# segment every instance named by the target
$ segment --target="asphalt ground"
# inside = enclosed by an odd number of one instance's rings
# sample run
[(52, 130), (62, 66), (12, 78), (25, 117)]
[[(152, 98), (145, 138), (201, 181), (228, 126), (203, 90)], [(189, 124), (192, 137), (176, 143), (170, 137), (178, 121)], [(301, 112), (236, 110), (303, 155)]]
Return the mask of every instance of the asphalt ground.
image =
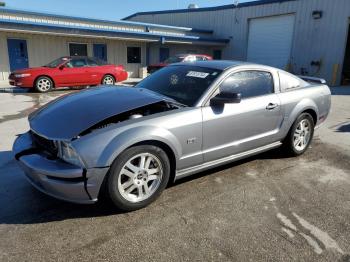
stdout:
[(129, 213), (123, 213), (114, 208), (108, 201), (86, 206), (68, 203), (54, 199), (37, 191), (28, 183), (13, 157), (11, 149), (16, 134), (25, 132), (28, 128), (26, 117), (30, 112), (55, 98), (72, 91), (58, 91), (47, 94), (23, 93), (0, 93), (0, 261), (350, 261), (350, 88), (333, 88), (331, 115), (324, 125), (316, 131), (312, 146), (302, 157), (288, 158), (278, 150), (272, 151), (183, 179), (166, 189), (157, 201), (145, 209)]

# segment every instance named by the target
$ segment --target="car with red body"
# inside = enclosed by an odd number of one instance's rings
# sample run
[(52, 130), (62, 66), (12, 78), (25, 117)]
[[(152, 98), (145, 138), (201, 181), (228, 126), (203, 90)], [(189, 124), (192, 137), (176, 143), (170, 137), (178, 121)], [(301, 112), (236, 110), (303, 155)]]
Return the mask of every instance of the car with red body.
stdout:
[(29, 68), (25, 69), (17, 70), (11, 73), (9, 77), (9, 81), (10, 85), (26, 88), (34, 88), (39, 92), (47, 92), (54, 88), (65, 87), (88, 86), (103, 84), (107, 85), (112, 83), (112, 86), (116, 82), (124, 81), (128, 78), (128, 74), (122, 65), (107, 64), (105, 62), (95, 58), (74, 56), (72, 57), (67, 56), (59, 58), (42, 67)]
[(213, 60), (213, 58), (211, 56), (203, 54), (177, 54), (179, 55), (172, 56), (160, 63), (149, 65), (147, 68), (148, 73), (153, 73), (158, 70), (170, 64), (182, 62), (189, 62), (202, 61)]

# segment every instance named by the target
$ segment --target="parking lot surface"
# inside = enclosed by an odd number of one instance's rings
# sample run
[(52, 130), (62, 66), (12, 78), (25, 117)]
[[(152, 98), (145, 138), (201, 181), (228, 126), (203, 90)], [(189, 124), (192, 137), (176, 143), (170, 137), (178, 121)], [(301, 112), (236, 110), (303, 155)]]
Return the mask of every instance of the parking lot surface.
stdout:
[(350, 88), (333, 88), (331, 115), (324, 125), (316, 131), (313, 145), (302, 157), (288, 158), (276, 150), (202, 173), (180, 181), (169, 187), (154, 204), (144, 209), (130, 213), (121, 213), (108, 202), (85, 206), (67, 203), (49, 197), (37, 191), (26, 181), (10, 150), (16, 134), (24, 132), (28, 129), (26, 115), (53, 99), (72, 91), (58, 91), (47, 94), (23, 93), (0, 93), (0, 261), (211, 261), (350, 261)]

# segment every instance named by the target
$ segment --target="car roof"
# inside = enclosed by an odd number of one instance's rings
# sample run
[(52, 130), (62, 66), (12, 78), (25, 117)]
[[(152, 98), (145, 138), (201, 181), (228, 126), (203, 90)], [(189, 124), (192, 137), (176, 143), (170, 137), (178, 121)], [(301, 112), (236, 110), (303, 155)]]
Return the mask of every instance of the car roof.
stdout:
[(173, 56), (175, 57), (179, 57), (194, 56), (201, 56), (210, 57), (209, 55), (203, 54), (189, 53), (183, 53), (181, 54), (177, 54)]
[(249, 65), (249, 64), (253, 65), (252, 63), (242, 62), (243, 61), (227, 60), (210, 60), (206, 61), (199, 61), (189, 62), (175, 63), (168, 66), (172, 66), (187, 65), (203, 67), (221, 70), (226, 70), (226, 69), (242, 65)]

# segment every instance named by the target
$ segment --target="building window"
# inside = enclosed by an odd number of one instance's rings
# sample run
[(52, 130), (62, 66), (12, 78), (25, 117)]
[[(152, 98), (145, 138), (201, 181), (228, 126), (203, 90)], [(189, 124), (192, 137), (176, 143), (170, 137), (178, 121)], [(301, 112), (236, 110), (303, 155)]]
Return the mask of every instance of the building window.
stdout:
[(69, 48), (70, 56), (87, 56), (87, 44), (71, 43), (69, 43)]
[(141, 48), (139, 47), (127, 47), (127, 63), (141, 63)]
[(214, 50), (213, 53), (213, 59), (216, 60), (221, 60), (222, 58), (222, 51), (220, 50)]
[(160, 48), (159, 51), (159, 60), (160, 62), (164, 62), (165, 60), (169, 58), (170, 54), (170, 49), (168, 48)]

